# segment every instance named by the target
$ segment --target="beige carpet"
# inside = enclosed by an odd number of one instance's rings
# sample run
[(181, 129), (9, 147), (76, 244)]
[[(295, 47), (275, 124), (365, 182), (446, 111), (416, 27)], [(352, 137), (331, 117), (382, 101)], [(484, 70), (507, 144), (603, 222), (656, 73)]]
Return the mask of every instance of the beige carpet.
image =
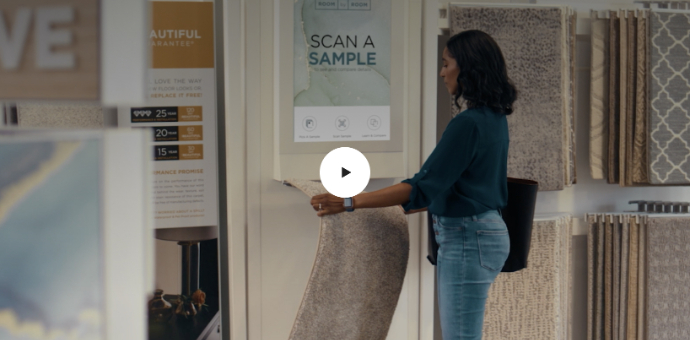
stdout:
[(590, 101), (590, 143), (589, 147), (590, 173), (593, 179), (604, 179), (607, 172), (607, 168), (608, 118), (608, 85), (609, 73), (607, 55), (609, 49), (608, 20), (604, 19), (593, 19), (592, 24), (592, 42), (591, 57), (592, 61), (591, 74)]
[(535, 216), (528, 268), (512, 273), (500, 273), (490, 290), (486, 306), (483, 340), (513, 339), (518, 340), (544, 339), (567, 340), (569, 336), (571, 300), (570, 272), (572, 228), (572, 217), (569, 215), (549, 216)]
[(459, 4), (451, 4), (449, 11), (451, 35), (470, 29), (479, 29), (489, 34), (497, 41), (506, 59), (508, 74), (515, 84), (519, 92), (514, 113), (508, 117), (511, 140), (511, 145), (508, 160), (508, 176), (535, 180), (540, 183), (540, 190), (562, 190), (568, 179), (565, 172), (568, 162), (568, 132), (567, 115), (570, 104), (568, 84), (570, 80), (567, 76), (569, 67), (566, 7), (522, 7), (510, 8), (488, 7), (469, 7)]
[[(409, 249), (409, 237), (407, 220), (399, 206), (375, 209), (361, 209), (351, 213), (344, 213), (323, 217), (321, 223), (319, 242), (313, 268), (298, 312), (289, 339), (293, 340), (354, 339), (385, 339), (389, 329), (402, 287), (407, 265)], [(305, 180), (288, 180), (287, 182), (303, 191), (308, 197), (327, 192), (321, 183)]]
[(685, 340), (690, 339), (690, 287), (690, 225), (690, 217), (649, 217), (647, 233), (647, 281), (647, 317), (648, 327), (647, 340)]
[(51, 128), (104, 128), (103, 109), (100, 105), (90, 104), (49, 104), (24, 102), (17, 104), (17, 109), (18, 125), (22, 127)]

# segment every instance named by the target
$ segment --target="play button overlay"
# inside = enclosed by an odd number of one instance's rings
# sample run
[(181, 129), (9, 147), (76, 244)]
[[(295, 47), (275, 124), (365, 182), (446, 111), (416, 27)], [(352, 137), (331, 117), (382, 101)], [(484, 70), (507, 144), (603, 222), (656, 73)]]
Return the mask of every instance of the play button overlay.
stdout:
[(347, 147), (342, 147), (333, 150), (327, 154), (321, 162), (320, 171), (321, 182), (330, 193), (338, 197), (345, 198), (354, 196), (362, 192), (369, 183), (370, 175), (370, 169), (369, 164), (366, 158), (362, 153), (355, 149)]

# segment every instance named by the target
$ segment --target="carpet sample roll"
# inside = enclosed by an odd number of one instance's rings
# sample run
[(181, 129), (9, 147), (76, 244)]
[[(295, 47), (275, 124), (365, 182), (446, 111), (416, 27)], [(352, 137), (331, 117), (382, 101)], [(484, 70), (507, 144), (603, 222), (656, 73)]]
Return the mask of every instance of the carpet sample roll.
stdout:
[(621, 231), (621, 258), (620, 283), (619, 290), (620, 288), (619, 321), (619, 331), (618, 329), (619, 339), (626, 339), (628, 306), (628, 290), (629, 286), (628, 282), (629, 270), (629, 234), (630, 216), (627, 215), (622, 216)]
[(690, 31), (690, 14), (678, 13), (667, 13), (651, 12), (650, 71), (649, 108), (650, 112), (649, 123), (649, 179), (651, 184), (690, 184), (690, 163), (686, 160), (690, 153), (690, 147), (686, 141), (690, 141), (690, 103), (687, 99), (687, 94), (690, 90), (690, 72), (686, 67), (690, 59), (688, 52), (690, 48), (690, 40), (686, 38)]
[(612, 244), (613, 251), (612, 255), (613, 259), (612, 274), (613, 275), (612, 286), (613, 293), (612, 294), (612, 339), (619, 339), (620, 309), (621, 261), (621, 231), (622, 229), (621, 216), (613, 216), (613, 235), (612, 239), (613, 245)]
[(646, 307), (648, 327), (646, 336), (648, 340), (683, 340), (690, 339), (690, 330), (688, 326), (690, 322), (690, 302), (688, 298), (690, 294), (690, 242), (690, 217), (650, 217), (648, 221), (647, 236), (647, 307)]
[[(316, 257), (308, 283), (289, 338), (293, 340), (315, 339), (385, 339), (395, 311), (405, 276), (409, 252), (409, 239), (407, 219), (399, 207), (360, 209), (353, 212), (322, 217)], [(322, 184), (312, 181), (291, 179), (286, 182), (298, 188), (310, 197), (327, 192)]]
[(592, 20), (592, 35), (591, 48), (592, 55), (590, 99), (590, 143), (589, 147), (590, 173), (593, 179), (604, 179), (607, 173), (608, 117), (608, 87), (609, 73), (607, 56), (609, 48), (608, 20), (597, 18)]
[(648, 115), (647, 88), (647, 72), (648, 38), (647, 23), (649, 14), (649, 10), (642, 10), (638, 16), (637, 21), (637, 51), (636, 56), (637, 60), (636, 67), (637, 71), (635, 87), (636, 96), (635, 113), (634, 134), (632, 180), (636, 184), (648, 184), (647, 169), (648, 165), (647, 148), (647, 119)]
[(514, 106), (514, 113), (507, 117), (511, 139), (511, 145), (508, 157), (508, 173), (510, 177), (523, 178), (538, 181), (540, 185), (540, 190), (562, 190), (566, 181), (567, 151), (563, 144), (568, 139), (564, 130), (566, 126), (566, 111), (569, 102), (566, 75), (563, 68), (569, 66), (569, 58), (567, 54), (566, 19), (566, 7), (470, 7), (460, 4), (451, 4), (449, 9), (451, 34), (456, 34), (465, 30), (476, 29), (486, 32), (496, 40), (501, 49), (506, 60), (508, 74), (520, 94)]
[(647, 265), (647, 225), (648, 221), (646, 216), (642, 216), (639, 231), (639, 255), (638, 262), (639, 266), (638, 287), (638, 303), (637, 326), (637, 340), (646, 340), (646, 332), (647, 328), (645, 324), (646, 320), (645, 315), (646, 315), (647, 301), (646, 285), (647, 283), (646, 275)]
[(577, 182), (576, 155), (575, 111), (575, 64), (577, 17), (576, 12), (569, 8), (567, 14), (568, 26), (568, 50), (569, 66), (567, 75), (568, 85), (568, 92), (565, 97), (569, 99), (568, 106), (568, 134), (569, 138), (567, 147), (568, 153), (568, 170), (569, 176), (566, 182), (567, 187)]
[(74, 104), (70, 103), (58, 104), (34, 103), (28, 102), (21, 102), (17, 104), (17, 111), (18, 125), (21, 127), (44, 128), (93, 128), (97, 129), (104, 128), (104, 118), (103, 109), (100, 105), (92, 104)]
[(620, 80), (620, 65), (619, 61), (620, 57), (620, 22), (616, 11), (610, 11), (609, 28), (609, 53), (608, 60), (610, 61), (609, 74), (609, 91), (608, 130), (608, 154), (607, 158), (608, 164), (608, 171), (607, 182), (613, 184), (619, 182), (619, 136), (620, 128), (619, 124), (620, 92), (619, 84)]
[(604, 252), (605, 252), (604, 259), (604, 338), (605, 340), (609, 340), (613, 339), (612, 335), (613, 325), (613, 276), (613, 253), (613, 231), (614, 227), (613, 223), (614, 217), (607, 215), (606, 217), (605, 229)]
[(556, 216), (535, 216), (532, 239), (532, 249), (530, 253), (530, 266), (518, 272), (500, 273), (492, 285), (487, 299), (483, 334), (484, 340), (513, 339), (545, 339), (568, 340), (569, 312), (571, 308), (570, 294), (569, 265), (571, 258), (570, 246), (572, 237), (572, 218), (569, 214)]

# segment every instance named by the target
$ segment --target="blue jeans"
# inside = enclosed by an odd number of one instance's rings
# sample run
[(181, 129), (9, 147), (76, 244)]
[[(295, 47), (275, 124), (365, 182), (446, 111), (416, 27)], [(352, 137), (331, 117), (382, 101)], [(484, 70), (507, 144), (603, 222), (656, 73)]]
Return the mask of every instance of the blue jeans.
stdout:
[(509, 254), (510, 242), (506, 226), (496, 209), (475, 216), (452, 218), (434, 215), (433, 220), (435, 235), (439, 247), (437, 259), (437, 285), (441, 326), (444, 340), (478, 340), (482, 338), (485, 304), (490, 286), (502, 268)]

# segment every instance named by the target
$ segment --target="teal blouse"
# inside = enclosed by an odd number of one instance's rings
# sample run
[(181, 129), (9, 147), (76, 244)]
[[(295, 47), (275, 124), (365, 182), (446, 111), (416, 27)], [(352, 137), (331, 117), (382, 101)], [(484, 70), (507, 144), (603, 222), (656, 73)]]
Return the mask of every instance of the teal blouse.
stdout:
[(507, 203), (507, 162), (509, 143), (509, 137), (507, 121), (505, 114), (495, 112), (488, 107), (464, 110), (450, 121), (435, 149), (415, 176), (402, 182), (413, 186), (408, 202), (402, 206), (406, 211), (427, 207), (429, 212), (439, 216), (452, 217), (462, 217), (476, 215), (491, 210), (503, 208)]

